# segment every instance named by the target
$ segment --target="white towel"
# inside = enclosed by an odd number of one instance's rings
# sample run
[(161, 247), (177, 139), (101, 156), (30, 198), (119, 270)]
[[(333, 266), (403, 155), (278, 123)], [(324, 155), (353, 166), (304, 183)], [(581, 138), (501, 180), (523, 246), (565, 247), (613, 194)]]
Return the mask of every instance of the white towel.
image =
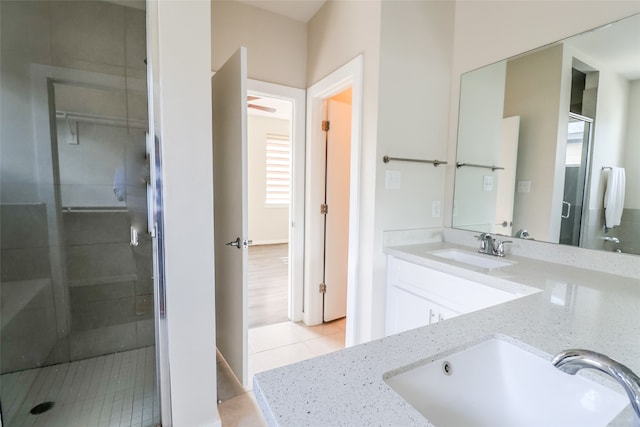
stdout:
[(624, 168), (616, 167), (612, 167), (608, 174), (605, 194), (604, 197), (605, 219), (605, 224), (607, 228), (612, 228), (620, 225), (624, 205), (625, 191), (625, 172)]

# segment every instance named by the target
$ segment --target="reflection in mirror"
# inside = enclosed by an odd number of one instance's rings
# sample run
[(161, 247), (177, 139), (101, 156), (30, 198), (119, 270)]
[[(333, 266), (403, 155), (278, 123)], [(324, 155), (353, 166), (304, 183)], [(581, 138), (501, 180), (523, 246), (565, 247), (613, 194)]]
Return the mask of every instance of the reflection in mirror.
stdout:
[(457, 162), (488, 167), (457, 167), (452, 224), (456, 228), (514, 236), (595, 249), (640, 254), (640, 119), (640, 25), (640, 14), (512, 58), (463, 74), (461, 82)]

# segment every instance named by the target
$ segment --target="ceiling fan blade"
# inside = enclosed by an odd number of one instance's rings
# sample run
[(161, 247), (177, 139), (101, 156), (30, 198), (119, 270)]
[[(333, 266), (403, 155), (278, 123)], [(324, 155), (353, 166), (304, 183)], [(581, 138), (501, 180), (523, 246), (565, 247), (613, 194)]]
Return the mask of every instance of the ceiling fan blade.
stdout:
[(249, 95), (248, 97), (247, 95), (247, 101), (252, 101), (260, 99), (260, 97), (254, 96)]
[(248, 108), (252, 108), (263, 111), (271, 113), (275, 113), (277, 110), (274, 108), (268, 107), (252, 104), (248, 104)]

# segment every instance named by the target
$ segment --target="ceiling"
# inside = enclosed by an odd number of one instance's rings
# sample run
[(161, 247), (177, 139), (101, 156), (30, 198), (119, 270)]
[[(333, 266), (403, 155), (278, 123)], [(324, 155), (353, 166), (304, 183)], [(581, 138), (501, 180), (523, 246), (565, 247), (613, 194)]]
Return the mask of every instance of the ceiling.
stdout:
[[(252, 108), (248, 108), (248, 113), (249, 115), (273, 118), (280, 119), (291, 120), (293, 113), (293, 107), (292, 102), (273, 98), (264, 97), (260, 95), (256, 95), (260, 98), (247, 102), (251, 104), (275, 109), (275, 112), (268, 112)], [(255, 95), (249, 92), (249, 95)]]
[(324, 4), (327, 0), (234, 0), (290, 18), (300, 22), (307, 23), (317, 12)]

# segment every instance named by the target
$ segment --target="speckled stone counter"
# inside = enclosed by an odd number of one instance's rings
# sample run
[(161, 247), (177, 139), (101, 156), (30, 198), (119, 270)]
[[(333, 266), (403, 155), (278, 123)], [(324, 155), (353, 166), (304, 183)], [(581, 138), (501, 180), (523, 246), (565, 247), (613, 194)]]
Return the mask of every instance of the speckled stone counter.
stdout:
[[(604, 353), (626, 365), (636, 373), (640, 373), (640, 278), (630, 278), (513, 256), (507, 258), (518, 263), (491, 271), (432, 256), (430, 252), (455, 247), (467, 251), (471, 249), (446, 243), (435, 243), (386, 248), (386, 254), (485, 284), (498, 283), (504, 280), (539, 288), (542, 292), (431, 325), (356, 346), (323, 356), (258, 374), (254, 378), (254, 393), (269, 425), (274, 426), (427, 426), (432, 424), (384, 383), (383, 375), (421, 360), (432, 359), (446, 350), (472, 345), (495, 334), (502, 334), (541, 350), (549, 360), (554, 354), (569, 348), (585, 348)], [(622, 392), (618, 385), (584, 369), (579, 373)], [(628, 407), (613, 421), (611, 425), (630, 425), (632, 410)]]

